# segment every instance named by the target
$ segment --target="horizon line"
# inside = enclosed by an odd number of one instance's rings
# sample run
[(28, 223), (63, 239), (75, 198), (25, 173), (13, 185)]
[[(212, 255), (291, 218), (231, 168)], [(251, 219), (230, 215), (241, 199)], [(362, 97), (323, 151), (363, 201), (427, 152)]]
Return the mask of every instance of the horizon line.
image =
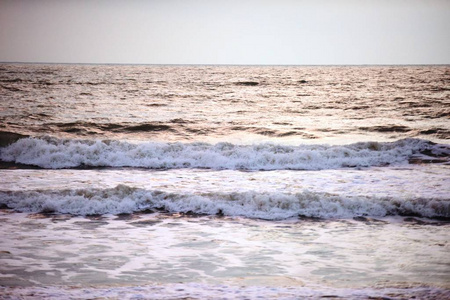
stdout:
[(215, 64), (209, 63), (145, 63), (123, 63), (101, 62), (42, 62), (20, 61), (0, 61), (0, 64), (20, 64), (61, 65), (115, 65), (156, 66), (269, 66), (267, 67), (274, 66), (306, 66), (304, 67), (313, 66), (450, 66), (450, 63), (410, 63), (406, 64), (400, 63), (393, 63), (389, 64), (381, 63), (366, 63), (360, 64), (356, 63), (346, 64), (345, 63), (339, 64), (235, 64), (219, 63)]

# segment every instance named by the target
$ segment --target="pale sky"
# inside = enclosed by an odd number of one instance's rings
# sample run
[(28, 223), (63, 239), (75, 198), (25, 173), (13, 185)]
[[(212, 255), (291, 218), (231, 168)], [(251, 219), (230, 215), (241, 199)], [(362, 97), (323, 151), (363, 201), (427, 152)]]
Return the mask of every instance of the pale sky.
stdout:
[(450, 0), (221, 0), (156, 0), (150, 1), (90, 0), (0, 0), (0, 62), (100, 63), (173, 64), (284, 64), (292, 65), (345, 64), (450, 64)]

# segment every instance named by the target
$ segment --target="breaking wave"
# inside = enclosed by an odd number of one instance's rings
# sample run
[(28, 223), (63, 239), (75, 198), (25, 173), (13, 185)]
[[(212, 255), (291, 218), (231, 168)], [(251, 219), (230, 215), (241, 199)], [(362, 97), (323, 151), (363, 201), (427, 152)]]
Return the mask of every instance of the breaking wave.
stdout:
[(450, 199), (426, 199), (359, 197), (355, 197), (305, 191), (293, 194), (277, 193), (244, 192), (222, 193), (204, 193), (200, 194), (186, 193), (170, 193), (157, 190), (149, 190), (130, 187), (126, 185), (119, 185), (114, 188), (104, 189), (50, 190), (16, 191), (0, 191), (0, 205), (21, 212), (41, 212), (83, 215), (132, 213), (157, 209), (169, 212), (214, 215), (238, 216), (271, 220), (278, 220), (296, 217), (333, 218), (351, 218), (361, 216), (381, 217), (393, 215), (414, 216), (433, 218), (450, 218)]
[(113, 140), (88, 140), (60, 139), (52, 137), (42, 137), (38, 138), (29, 137), (20, 139), (9, 145), (0, 149), (0, 157), (2, 161), (54, 169), (88, 167), (133, 167), (157, 169), (188, 168), (228, 169), (245, 170), (316, 170), (353, 167), (363, 167), (406, 164), (411, 160), (418, 162), (447, 162), (450, 155), (450, 148), (446, 145), (434, 144), (428, 141), (419, 139), (406, 139), (388, 143), (370, 142), (364, 142), (340, 146), (318, 145), (308, 145), (290, 146), (268, 143), (252, 145), (239, 145), (228, 143), (209, 144), (205, 143), (160, 143), (156, 142), (136, 143)]

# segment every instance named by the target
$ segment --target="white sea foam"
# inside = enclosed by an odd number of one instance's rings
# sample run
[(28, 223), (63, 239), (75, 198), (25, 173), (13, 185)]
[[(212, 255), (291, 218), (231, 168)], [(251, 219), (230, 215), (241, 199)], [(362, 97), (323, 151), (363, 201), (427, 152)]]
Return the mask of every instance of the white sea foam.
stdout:
[(40, 138), (25, 138), (0, 150), (0, 160), (55, 169), (85, 166), (96, 167), (138, 167), (158, 169), (183, 168), (239, 169), (244, 170), (277, 170), (281, 169), (304, 170), (317, 170), (350, 167), (366, 167), (408, 163), (409, 158), (423, 151), (432, 149), (433, 145), (428, 141), (417, 139), (406, 139), (390, 143), (366, 142), (340, 146), (316, 145), (309, 145), (289, 146), (266, 143), (253, 145), (237, 145), (229, 143), (219, 143), (214, 145), (205, 143), (158, 143), (154, 142), (136, 143), (117, 141), (66, 140), (49, 137)]
[(21, 212), (53, 212), (80, 215), (130, 213), (150, 209), (162, 209), (169, 212), (177, 212), (213, 215), (240, 216), (273, 220), (285, 219), (298, 216), (328, 218), (350, 218), (358, 216), (369, 216), (382, 217), (390, 215), (416, 215), (424, 217), (450, 217), (450, 199), (410, 199), (344, 196), (306, 191), (294, 194), (246, 192), (191, 194), (181, 194), (135, 188), (124, 185), (118, 185), (117, 187), (108, 189), (46, 190), (22, 191), (18, 192), (4, 191), (0, 192), (0, 203)]

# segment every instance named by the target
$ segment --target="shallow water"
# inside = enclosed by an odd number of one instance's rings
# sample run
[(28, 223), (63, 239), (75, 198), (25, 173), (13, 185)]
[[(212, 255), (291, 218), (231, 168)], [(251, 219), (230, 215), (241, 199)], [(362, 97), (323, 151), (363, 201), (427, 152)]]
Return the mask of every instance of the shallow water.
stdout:
[(161, 214), (145, 214), (83, 218), (65, 215), (13, 214), (4, 211), (1, 216), (5, 233), (2, 239), (2, 285), (105, 286), (128, 286), (145, 285), (149, 283), (161, 285), (180, 283), (187, 284), (198, 283), (208, 286), (223, 285), (225, 290), (239, 287), (266, 286), (275, 288), (290, 287), (310, 287), (319, 292), (328, 287), (338, 291), (344, 289), (373, 289), (367, 293), (375, 293), (378, 288), (398, 288), (407, 293), (409, 287), (433, 286), (442, 292), (449, 288), (449, 227), (448, 223), (433, 222), (422, 225), (417, 219), (406, 221), (400, 218), (320, 221), (315, 220), (265, 221), (236, 218), (195, 217)]
[(450, 214), (450, 147), (449, 143), (450, 71), (449, 66), (373, 67), (286, 67), (23, 65), (1, 64), (0, 71), (0, 217), (4, 234), (0, 240), (0, 291), (4, 298), (93, 298), (165, 299), (182, 298), (207, 299), (272, 299), (321, 298), (366, 299), (371, 297), (437, 299), (450, 298), (449, 222)]

